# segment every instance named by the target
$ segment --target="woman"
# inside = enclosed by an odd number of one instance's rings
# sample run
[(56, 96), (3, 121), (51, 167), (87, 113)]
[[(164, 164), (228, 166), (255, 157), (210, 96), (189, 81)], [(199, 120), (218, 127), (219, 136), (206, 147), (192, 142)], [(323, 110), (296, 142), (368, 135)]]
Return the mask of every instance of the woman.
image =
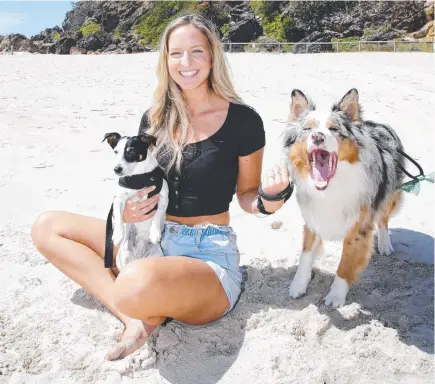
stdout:
[[(205, 324), (221, 318), (233, 308), (241, 293), (241, 275), (239, 271), (239, 254), (234, 233), (229, 225), (229, 204), (235, 192), (242, 209), (249, 213), (258, 213), (257, 198), (265, 140), (262, 119), (252, 108), (244, 105), (236, 93), (230, 80), (224, 54), (217, 36), (209, 22), (196, 15), (187, 15), (171, 23), (163, 34), (157, 72), (158, 82), (153, 105), (141, 120), (140, 132), (145, 130), (158, 138), (156, 151), (160, 164), (167, 170), (170, 193), (166, 222), (161, 244), (166, 257), (135, 260), (120, 272), (116, 268), (105, 269), (103, 263), (105, 240), (105, 221), (65, 212), (45, 212), (37, 219), (32, 228), (33, 241), (40, 252), (55, 266), (94, 296), (125, 324), (125, 329), (121, 340), (109, 351), (107, 358), (111, 360), (124, 357), (141, 347), (155, 328), (164, 322), (167, 317), (189, 324)], [(149, 219), (154, 213), (153, 209), (158, 202), (158, 194), (140, 203), (127, 202), (123, 220), (131, 223)], [(275, 195), (288, 186), (288, 173), (285, 168), (275, 167), (263, 180), (264, 193)], [(275, 202), (260, 200), (260, 212), (274, 212), (283, 205), (283, 201)], [(141, 196), (149, 193), (151, 189), (147, 188), (137, 194)]]

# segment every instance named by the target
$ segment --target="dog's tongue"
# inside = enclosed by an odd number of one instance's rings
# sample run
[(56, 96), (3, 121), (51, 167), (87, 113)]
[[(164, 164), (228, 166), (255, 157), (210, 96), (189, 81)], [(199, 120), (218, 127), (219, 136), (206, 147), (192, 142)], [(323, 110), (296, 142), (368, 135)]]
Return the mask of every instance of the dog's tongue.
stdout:
[(329, 160), (330, 154), (326, 151), (316, 151), (315, 154), (315, 159), (314, 157), (315, 163), (313, 169), (314, 179), (317, 181), (324, 182), (328, 180), (329, 172)]

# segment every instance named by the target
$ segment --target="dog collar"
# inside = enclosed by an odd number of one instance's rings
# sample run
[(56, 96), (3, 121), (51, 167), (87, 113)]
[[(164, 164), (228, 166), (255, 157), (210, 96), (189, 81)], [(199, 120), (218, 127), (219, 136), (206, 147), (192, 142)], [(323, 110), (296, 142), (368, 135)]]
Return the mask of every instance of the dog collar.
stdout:
[(118, 184), (122, 187), (129, 189), (139, 190), (151, 186), (156, 186), (155, 191), (160, 191), (162, 183), (162, 180), (166, 177), (163, 171), (160, 167), (156, 167), (153, 171), (146, 173), (128, 176), (123, 177), (119, 178)]

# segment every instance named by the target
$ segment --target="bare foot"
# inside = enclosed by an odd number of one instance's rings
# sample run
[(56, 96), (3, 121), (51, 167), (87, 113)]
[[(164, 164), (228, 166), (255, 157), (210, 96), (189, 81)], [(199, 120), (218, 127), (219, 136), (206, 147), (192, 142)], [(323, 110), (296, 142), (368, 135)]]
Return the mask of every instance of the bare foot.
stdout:
[(142, 322), (141, 320), (132, 319), (128, 321), (120, 341), (107, 353), (106, 358), (108, 360), (112, 360), (121, 359), (129, 355), (143, 346), (157, 326), (151, 326)]

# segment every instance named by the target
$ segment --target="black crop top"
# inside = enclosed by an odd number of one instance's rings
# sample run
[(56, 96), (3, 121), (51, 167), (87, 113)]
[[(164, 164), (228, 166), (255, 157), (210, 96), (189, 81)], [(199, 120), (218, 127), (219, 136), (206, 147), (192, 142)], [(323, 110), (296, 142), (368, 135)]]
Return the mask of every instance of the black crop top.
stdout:
[[(246, 156), (264, 147), (265, 143), (265, 134), (262, 120), (258, 113), (246, 105), (230, 103), (228, 113), (225, 121), (219, 130), (207, 139), (187, 145), (183, 152), (183, 160), (180, 173), (176, 172), (175, 167), (171, 168), (167, 175), (169, 190), (169, 203), (166, 214), (182, 217), (189, 217), (219, 214), (228, 211), (230, 203), (236, 190), (238, 171), (238, 156)], [(139, 134), (145, 132), (149, 126), (147, 112), (145, 112), (140, 122)], [(159, 164), (164, 168), (170, 160), (162, 155), (157, 157)]]

